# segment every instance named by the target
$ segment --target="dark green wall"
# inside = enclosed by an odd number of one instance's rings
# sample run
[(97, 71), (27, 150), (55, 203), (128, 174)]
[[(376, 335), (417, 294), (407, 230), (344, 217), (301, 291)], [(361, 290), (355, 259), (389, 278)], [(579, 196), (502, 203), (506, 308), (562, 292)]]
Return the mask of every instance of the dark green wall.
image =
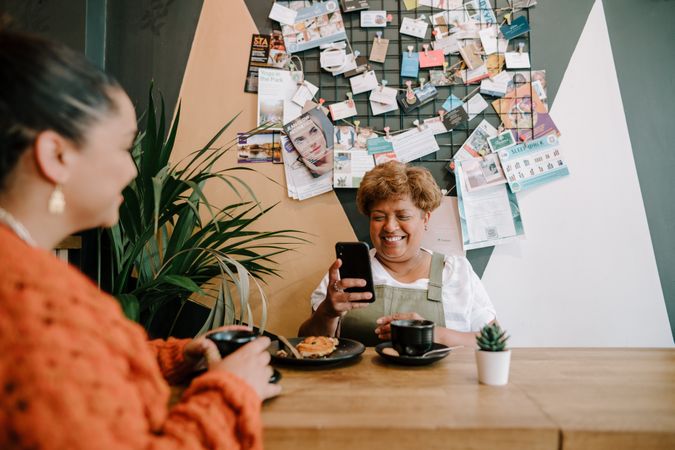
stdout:
[(109, 0), (108, 4), (106, 69), (116, 76), (134, 102), (139, 113), (143, 112), (147, 105), (147, 98), (150, 81), (154, 80), (156, 87), (163, 93), (167, 111), (172, 114), (177, 101), (185, 69), (202, 6), (204, 0), (177, 1), (173, 0)]
[[(626, 119), (660, 278), (673, 334), (675, 338), (675, 235), (673, 231), (675, 220), (675, 148), (672, 141), (673, 125), (675, 118), (675, 83), (673, 77), (675, 70), (675, 0), (612, 0), (603, 2), (617, 72)], [(636, 262), (626, 261), (630, 265)]]
[(72, 0), (59, 2), (51, 0), (0, 0), (0, 11), (9, 15), (15, 28), (20, 30), (38, 34), (64, 43), (74, 49), (84, 52), (85, 44), (85, 8), (86, 0)]

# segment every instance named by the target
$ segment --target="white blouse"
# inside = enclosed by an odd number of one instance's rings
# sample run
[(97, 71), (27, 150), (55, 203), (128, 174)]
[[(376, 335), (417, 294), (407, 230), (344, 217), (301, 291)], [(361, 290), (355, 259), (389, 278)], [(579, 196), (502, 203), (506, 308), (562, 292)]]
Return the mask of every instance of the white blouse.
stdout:
[[(445, 327), (451, 329), (462, 332), (477, 331), (483, 326), (496, 318), (496, 312), (482, 283), (466, 258), (459, 256), (445, 256), (442, 280), (442, 298), (445, 320)], [(427, 290), (429, 278), (422, 278), (410, 283), (402, 283), (394, 279), (374, 256), (376, 250), (371, 248), (371, 266), (373, 274), (373, 281), (375, 285), (385, 285), (395, 287)], [(326, 274), (319, 285), (311, 295), (311, 303), (313, 310), (317, 310), (318, 305), (325, 300), (328, 286), (328, 274)], [(430, 253), (428, 249), (422, 249)]]

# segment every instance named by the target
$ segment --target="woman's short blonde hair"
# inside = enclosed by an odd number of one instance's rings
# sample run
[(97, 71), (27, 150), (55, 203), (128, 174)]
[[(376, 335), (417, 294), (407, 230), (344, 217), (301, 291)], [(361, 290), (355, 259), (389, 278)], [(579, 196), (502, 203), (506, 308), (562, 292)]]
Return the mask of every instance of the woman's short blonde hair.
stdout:
[(407, 165), (396, 161), (389, 161), (374, 168), (367, 173), (362, 180), (357, 193), (357, 205), (360, 212), (369, 217), (373, 205), (381, 201), (399, 199), (408, 196), (418, 208), (425, 212), (430, 212), (437, 208), (440, 204), (442, 194), (438, 185), (427, 168)]

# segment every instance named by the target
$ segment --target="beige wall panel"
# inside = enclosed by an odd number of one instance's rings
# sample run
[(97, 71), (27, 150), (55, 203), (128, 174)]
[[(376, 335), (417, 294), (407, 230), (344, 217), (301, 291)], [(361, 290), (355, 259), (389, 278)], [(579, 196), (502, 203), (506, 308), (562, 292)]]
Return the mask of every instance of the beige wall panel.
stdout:
[[(205, 0), (186, 70), (180, 95), (182, 108), (174, 161), (178, 161), (191, 151), (204, 145), (221, 126), (240, 111), (241, 115), (219, 141), (220, 146), (233, 139), (238, 131), (246, 131), (256, 126), (256, 94), (244, 93), (243, 88), (249, 53), (250, 36), (258, 31), (243, 0)], [(334, 259), (334, 242), (341, 240), (355, 240), (355, 235), (341, 205), (333, 192), (300, 202), (287, 198), (282, 166), (268, 163), (245, 166), (255, 168), (260, 174), (241, 174), (265, 206), (280, 202), (260, 223), (259, 228), (268, 230), (293, 228), (312, 234), (306, 237), (313, 243), (298, 246), (297, 251), (279, 257), (282, 278), (268, 278), (264, 288), (269, 298), (268, 330), (295, 337), (299, 325), (309, 314), (309, 296)], [(224, 186), (207, 186), (207, 194), (217, 206), (236, 199)], [(237, 167), (235, 147), (222, 161), (222, 167)], [(274, 179), (279, 185), (265, 178)]]

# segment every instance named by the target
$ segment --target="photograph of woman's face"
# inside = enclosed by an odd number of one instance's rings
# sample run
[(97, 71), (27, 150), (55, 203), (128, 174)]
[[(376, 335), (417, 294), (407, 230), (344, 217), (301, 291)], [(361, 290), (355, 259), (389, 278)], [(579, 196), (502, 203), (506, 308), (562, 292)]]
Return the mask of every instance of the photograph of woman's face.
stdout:
[(332, 152), (329, 151), (325, 137), (322, 129), (309, 116), (304, 118), (291, 129), (288, 134), (291, 141), (311, 171), (320, 174), (322, 174), (332, 169)]

